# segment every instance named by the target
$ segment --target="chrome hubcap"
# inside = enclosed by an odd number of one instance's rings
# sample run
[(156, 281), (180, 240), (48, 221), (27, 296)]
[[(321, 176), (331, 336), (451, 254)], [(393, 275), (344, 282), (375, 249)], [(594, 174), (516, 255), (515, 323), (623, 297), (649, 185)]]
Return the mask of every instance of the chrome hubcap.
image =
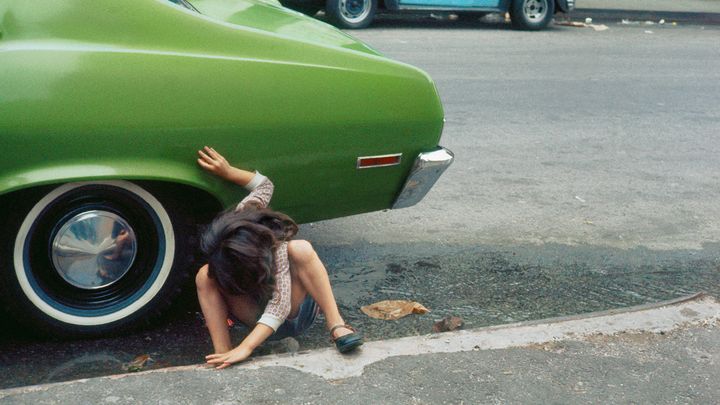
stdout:
[(63, 224), (54, 238), (51, 249), (52, 261), (56, 270), (65, 281), (78, 288), (89, 290), (107, 287), (122, 278), (130, 269), (135, 259), (137, 251), (136, 235), (128, 223), (121, 217), (111, 212), (98, 210), (94, 210), (81, 213), (76, 215)]
[(543, 20), (547, 13), (547, 0), (526, 0), (524, 4), (524, 13), (530, 21), (534, 21)]
[(345, 20), (351, 23), (355, 23), (363, 21), (370, 13), (371, 5), (371, 0), (340, 0), (340, 11)]

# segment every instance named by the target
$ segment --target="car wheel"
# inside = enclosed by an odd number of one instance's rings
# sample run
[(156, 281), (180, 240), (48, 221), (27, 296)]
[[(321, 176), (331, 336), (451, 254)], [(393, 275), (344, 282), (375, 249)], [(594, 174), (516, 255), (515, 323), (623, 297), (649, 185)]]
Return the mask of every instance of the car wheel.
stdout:
[(554, 14), (554, 0), (513, 0), (510, 12), (512, 24), (515, 28), (527, 30), (539, 30), (548, 26)]
[(127, 328), (150, 320), (171, 301), (188, 275), (182, 267), (188, 264), (184, 235), (171, 219), (172, 213), (152, 194), (135, 183), (122, 181), (68, 183), (53, 189), (34, 201), (18, 208), (23, 214), (10, 222), (11, 237), (7, 239), (2, 275), (3, 299), (21, 322), (29, 323), (40, 332), (67, 335), (96, 335)]
[(327, 0), (326, 7), (326, 13), (329, 20), (335, 25), (341, 28), (357, 29), (366, 27), (373, 21), (377, 8), (377, 0)]

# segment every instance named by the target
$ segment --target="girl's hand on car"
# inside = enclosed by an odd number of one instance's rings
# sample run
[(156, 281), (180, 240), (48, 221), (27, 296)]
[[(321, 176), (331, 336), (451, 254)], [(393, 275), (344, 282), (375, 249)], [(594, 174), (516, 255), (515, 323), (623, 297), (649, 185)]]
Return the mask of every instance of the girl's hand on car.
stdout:
[(204, 148), (198, 151), (198, 157), (197, 162), (203, 169), (223, 179), (237, 184), (241, 186), (245, 186), (250, 183), (255, 176), (256, 173), (241, 169), (230, 165), (226, 159), (212, 147), (205, 146)]
[(237, 363), (247, 359), (253, 351), (247, 349), (241, 345), (230, 351), (225, 353), (221, 353), (211, 354), (205, 357), (207, 364), (213, 366), (217, 369), (221, 369), (226, 368), (230, 366), (235, 363)]
[(212, 148), (205, 145), (203, 149), (198, 151), (199, 158), (197, 160), (199, 165), (205, 170), (224, 179), (229, 180), (232, 167), (225, 158)]

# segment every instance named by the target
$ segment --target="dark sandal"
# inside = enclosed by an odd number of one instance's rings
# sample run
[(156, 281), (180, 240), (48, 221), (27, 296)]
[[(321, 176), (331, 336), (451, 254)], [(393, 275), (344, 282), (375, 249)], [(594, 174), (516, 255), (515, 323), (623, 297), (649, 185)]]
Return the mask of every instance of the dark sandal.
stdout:
[[(344, 324), (339, 324), (334, 326), (330, 330), (331, 340), (335, 343), (337, 350), (341, 353), (347, 353), (354, 350), (363, 344), (363, 340), (361, 335), (351, 326)], [(340, 328), (344, 328), (348, 329), (352, 331), (352, 333), (336, 338), (332, 338), (334, 331)]]

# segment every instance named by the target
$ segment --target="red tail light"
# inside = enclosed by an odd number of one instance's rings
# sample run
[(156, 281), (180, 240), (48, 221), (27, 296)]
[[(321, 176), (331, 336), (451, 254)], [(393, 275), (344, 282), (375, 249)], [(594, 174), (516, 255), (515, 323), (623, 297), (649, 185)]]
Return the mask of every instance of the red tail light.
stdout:
[(402, 152), (397, 154), (381, 155), (375, 156), (359, 157), (357, 160), (357, 169), (361, 169), (390, 166), (397, 165), (401, 164)]

